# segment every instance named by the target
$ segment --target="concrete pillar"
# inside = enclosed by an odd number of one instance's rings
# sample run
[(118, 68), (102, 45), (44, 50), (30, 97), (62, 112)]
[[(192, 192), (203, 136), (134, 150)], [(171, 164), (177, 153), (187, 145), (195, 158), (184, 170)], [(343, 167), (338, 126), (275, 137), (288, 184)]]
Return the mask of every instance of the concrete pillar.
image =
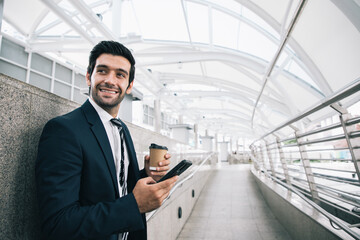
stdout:
[(178, 124), (183, 124), (184, 120), (183, 122), (183, 115), (180, 114), (178, 118)]
[(218, 135), (219, 134), (215, 133), (215, 148), (214, 149), (217, 153), (218, 151), (219, 148), (218, 147)]
[(198, 124), (194, 124), (194, 135), (195, 149), (198, 149), (199, 145), (199, 139), (198, 128)]
[(214, 151), (213, 142), (214, 137), (210, 136), (203, 136), (201, 137), (202, 141), (202, 149), (209, 152), (213, 152)]
[(246, 148), (245, 143), (245, 139), (243, 137), (243, 150), (242, 148), (244, 155), (246, 151), (245, 148)]
[(239, 138), (237, 138), (236, 141), (236, 153), (239, 153)]
[(171, 125), (170, 127), (172, 131), (172, 134), (173, 138), (186, 144), (189, 144), (190, 136), (190, 130), (193, 130), (193, 128), (191, 125), (187, 124), (178, 124), (174, 125)]

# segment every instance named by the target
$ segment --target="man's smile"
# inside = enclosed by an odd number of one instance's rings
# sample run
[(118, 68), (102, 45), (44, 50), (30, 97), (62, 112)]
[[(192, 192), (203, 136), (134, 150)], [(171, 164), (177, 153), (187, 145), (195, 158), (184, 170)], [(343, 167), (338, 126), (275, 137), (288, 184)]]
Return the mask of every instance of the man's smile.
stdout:
[(116, 94), (120, 92), (118, 89), (111, 88), (105, 87), (99, 87), (100, 92), (110, 93), (112, 94)]

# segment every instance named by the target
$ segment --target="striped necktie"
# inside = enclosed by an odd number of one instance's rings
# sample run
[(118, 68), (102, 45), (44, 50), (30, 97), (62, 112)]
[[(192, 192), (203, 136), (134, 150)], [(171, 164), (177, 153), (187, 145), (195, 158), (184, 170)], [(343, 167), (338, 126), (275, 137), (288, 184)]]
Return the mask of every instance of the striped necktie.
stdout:
[[(121, 153), (120, 170), (119, 179), (120, 185), (122, 189), (122, 193), (121, 197), (126, 195), (127, 189), (127, 185), (125, 179), (125, 172), (124, 153), (124, 131), (120, 120), (116, 118), (114, 118), (110, 120), (113, 124), (117, 126), (120, 136), (121, 144), (120, 142), (121, 148)], [(129, 233), (128, 232), (124, 232), (119, 234), (119, 240), (126, 240), (128, 236)]]
[(114, 125), (116, 125), (120, 134), (120, 136), (121, 144), (120, 142), (121, 148), (121, 153), (120, 170), (119, 179), (120, 185), (122, 189), (122, 196), (126, 195), (127, 186), (126, 185), (128, 184), (125, 184), (125, 173), (124, 154), (124, 131), (120, 120), (116, 118), (112, 118), (111, 121)]

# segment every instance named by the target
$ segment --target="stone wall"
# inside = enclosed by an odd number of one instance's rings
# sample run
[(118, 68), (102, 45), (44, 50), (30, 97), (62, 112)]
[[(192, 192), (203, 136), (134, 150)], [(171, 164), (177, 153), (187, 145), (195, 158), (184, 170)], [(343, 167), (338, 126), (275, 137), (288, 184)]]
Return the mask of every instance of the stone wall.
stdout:
[(35, 195), (34, 170), (38, 141), (44, 124), (52, 117), (68, 112), (78, 106), (78, 105), (47, 92), (14, 79), (8, 77), (4, 75), (0, 75), (0, 107), (1, 111), (0, 118), (0, 187), (1, 191), (0, 212), (0, 239), (16, 240), (19, 239), (40, 239), (39, 234), (39, 221), (37, 215), (37, 207)]
[[(40, 239), (39, 230), (39, 221), (37, 215), (37, 211), (34, 170), (38, 143), (41, 132), (44, 125), (48, 120), (54, 117), (69, 112), (80, 105), (25, 83), (0, 74), (0, 107), (1, 111), (0, 118), (0, 187), (1, 191), (0, 200), (0, 239), (15, 240), (31, 240)], [(188, 146), (176, 141), (156, 133), (128, 123), (129, 130), (132, 134), (134, 141), (136, 151), (137, 150), (140, 168), (143, 166), (143, 156), (148, 153), (148, 146), (152, 142), (169, 146), (169, 152), (173, 154), (173, 165), (181, 159), (184, 153), (191, 149)]]

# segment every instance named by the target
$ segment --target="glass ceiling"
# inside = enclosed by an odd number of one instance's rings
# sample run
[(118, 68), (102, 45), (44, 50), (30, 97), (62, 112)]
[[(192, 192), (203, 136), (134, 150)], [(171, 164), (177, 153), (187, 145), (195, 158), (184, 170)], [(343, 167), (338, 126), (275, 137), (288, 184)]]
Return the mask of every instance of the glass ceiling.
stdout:
[[(318, 0), (314, 1), (282, 0), (275, 1), (261, 0), (117, 0), (4, 0), (2, 34), (16, 38), (25, 43), (28, 51), (48, 55), (61, 61), (75, 65), (85, 73), (88, 54), (93, 45), (104, 39), (118, 40), (132, 50), (137, 62), (137, 70), (134, 84), (135, 88), (144, 94), (144, 101), (152, 105), (155, 99), (160, 99), (162, 111), (183, 116), (184, 122), (190, 124), (199, 123), (200, 134), (206, 130), (213, 135), (217, 133), (224, 137), (233, 136), (251, 138), (263, 135), (264, 131), (268, 131), (351, 83), (360, 79), (360, 0)], [(344, 106), (359, 101), (359, 95)]]

